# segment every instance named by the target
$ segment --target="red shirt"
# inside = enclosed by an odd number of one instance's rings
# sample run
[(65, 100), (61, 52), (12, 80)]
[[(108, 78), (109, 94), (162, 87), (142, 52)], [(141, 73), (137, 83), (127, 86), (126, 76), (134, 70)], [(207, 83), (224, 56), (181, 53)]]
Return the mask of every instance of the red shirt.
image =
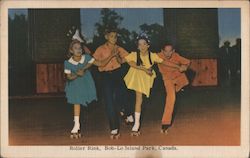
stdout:
[[(98, 60), (103, 60), (109, 57), (112, 53), (112, 48), (106, 43), (98, 47), (94, 54), (93, 55), (94, 58)], [(98, 67), (98, 68), (100, 72), (105, 71), (111, 71), (116, 69), (120, 67), (121, 65), (117, 60), (116, 58), (112, 58), (108, 64), (103, 67)], [(117, 47), (118, 55), (122, 58), (123, 58), (129, 54), (126, 50), (121, 47), (116, 45), (118, 48)]]

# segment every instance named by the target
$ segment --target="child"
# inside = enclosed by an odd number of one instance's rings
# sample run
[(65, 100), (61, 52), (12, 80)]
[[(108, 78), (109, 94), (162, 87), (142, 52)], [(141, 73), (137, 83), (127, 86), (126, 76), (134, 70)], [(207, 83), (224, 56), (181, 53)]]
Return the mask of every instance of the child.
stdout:
[(125, 58), (129, 65), (131, 66), (128, 72), (124, 78), (127, 88), (135, 91), (136, 93), (135, 114), (134, 112), (135, 120), (134, 125), (132, 129), (131, 135), (136, 136), (140, 135), (139, 129), (140, 125), (140, 118), (142, 101), (142, 97), (143, 93), (147, 97), (149, 97), (150, 91), (153, 85), (154, 80), (156, 76), (155, 70), (151, 70), (151, 67), (156, 63), (163, 63), (165, 67), (166, 66), (169, 66), (177, 69), (181, 68), (178, 65), (170, 63), (164, 63), (162, 58), (161, 58), (156, 54), (149, 51), (150, 43), (150, 42), (147, 35), (143, 33), (137, 37), (137, 42), (139, 51), (137, 52), (133, 52), (131, 53), (127, 56)]
[(165, 44), (162, 50), (159, 54), (159, 55), (163, 60), (164, 58), (164, 62), (170, 62), (178, 65), (182, 68), (182, 72), (172, 68), (159, 65), (159, 69), (163, 77), (163, 79), (167, 95), (166, 100), (164, 112), (162, 119), (162, 127), (161, 132), (163, 133), (167, 133), (167, 131), (171, 125), (172, 115), (173, 113), (176, 96), (176, 92), (180, 91), (181, 89), (189, 83), (185, 73), (181, 73), (187, 70), (187, 69), (190, 64), (190, 60), (180, 56), (178, 53), (176, 53), (171, 44)]
[(102, 61), (98, 61), (93, 58), (88, 54), (82, 54), (82, 50), (80, 41), (76, 40), (74, 40), (70, 43), (69, 50), (71, 56), (70, 59), (64, 62), (64, 67), (65, 65), (64, 71), (67, 76), (68, 81), (66, 83), (65, 90), (66, 94), (67, 102), (71, 104), (74, 104), (74, 126), (71, 132), (71, 138), (76, 138), (81, 137), (80, 128), (80, 124), (79, 120), (80, 114), (80, 104), (84, 106), (88, 106), (86, 105), (94, 100), (96, 100), (96, 96), (95, 85), (90, 72), (86, 69), (88, 68), (93, 64), (99, 66), (103, 66), (113, 58), (116, 54), (114, 53), (112, 54), (104, 60)]
[[(116, 44), (117, 42), (117, 31), (113, 29), (110, 29), (105, 32), (105, 37), (106, 41), (103, 45), (99, 46), (93, 55), (96, 59), (103, 60), (101, 59), (105, 58), (110, 55), (112, 51), (113, 51), (117, 52), (117, 56), (110, 61), (105, 67), (98, 67), (98, 69), (101, 75), (102, 79), (102, 86), (104, 101), (105, 104), (108, 117), (110, 129), (110, 138), (113, 139), (117, 139), (120, 137), (120, 133), (119, 128), (120, 128), (119, 121), (120, 120), (119, 115), (120, 108), (121, 104), (125, 104), (126, 109), (129, 109), (130, 105), (131, 104), (128, 104), (126, 99), (127, 97), (127, 90), (122, 77), (121, 66), (121, 64), (125, 62), (125, 61), (124, 57), (128, 55), (129, 53), (124, 49)], [(132, 115), (127, 112), (127, 116), (128, 115), (126, 120), (129, 122), (134, 122)]]
[(90, 54), (92, 54), (88, 47), (86, 45), (86, 41), (83, 36), (80, 32), (79, 29), (74, 26), (72, 26), (72, 28), (68, 31), (67, 36), (72, 38), (69, 39), (72, 40), (78, 40), (81, 44), (81, 46), (85, 53)]

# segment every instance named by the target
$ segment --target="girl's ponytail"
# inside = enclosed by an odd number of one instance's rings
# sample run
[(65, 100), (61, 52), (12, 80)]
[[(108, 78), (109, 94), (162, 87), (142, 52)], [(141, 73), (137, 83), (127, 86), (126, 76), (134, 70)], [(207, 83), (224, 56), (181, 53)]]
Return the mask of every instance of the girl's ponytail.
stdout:
[(137, 56), (137, 63), (136, 61), (137, 66), (138, 66), (142, 65), (142, 61), (140, 55), (140, 51), (138, 51), (136, 52)]
[(150, 65), (152, 65), (153, 64), (151, 58), (151, 51), (148, 52), (150, 53), (148, 53)]

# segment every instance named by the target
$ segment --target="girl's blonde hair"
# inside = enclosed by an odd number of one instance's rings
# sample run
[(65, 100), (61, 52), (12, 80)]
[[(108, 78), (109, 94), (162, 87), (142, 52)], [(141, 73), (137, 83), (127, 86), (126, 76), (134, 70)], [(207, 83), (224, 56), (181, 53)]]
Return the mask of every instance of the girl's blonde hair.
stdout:
[(81, 42), (77, 40), (72, 40), (69, 46), (67, 57), (70, 57), (68, 58), (72, 57), (73, 54), (72, 49), (75, 44), (80, 44), (81, 46)]

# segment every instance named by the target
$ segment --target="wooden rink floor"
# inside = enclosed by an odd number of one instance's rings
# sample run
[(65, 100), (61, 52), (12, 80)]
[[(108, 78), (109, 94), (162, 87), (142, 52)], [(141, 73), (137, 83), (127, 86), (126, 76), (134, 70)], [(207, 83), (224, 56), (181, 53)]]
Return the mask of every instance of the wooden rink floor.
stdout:
[(149, 102), (145, 105), (144, 114), (141, 127), (141, 131), (142, 135), (138, 137), (130, 137), (131, 126), (128, 126), (121, 122), (121, 138), (118, 140), (110, 140), (108, 123), (104, 105), (95, 103), (87, 108), (82, 110), (82, 117), (81, 117), (83, 133), (84, 137), (78, 140), (69, 138), (70, 132), (73, 126), (72, 106), (66, 103), (66, 99), (64, 97), (17, 99), (9, 99), (9, 145), (149, 145), (202, 146), (235, 146), (240, 145), (240, 87), (207, 87), (205, 88), (197, 88), (187, 89), (177, 98), (176, 113), (175, 121), (168, 134), (166, 135), (160, 133), (162, 115), (164, 106), (165, 94), (163, 90), (157, 91), (151, 98)]

